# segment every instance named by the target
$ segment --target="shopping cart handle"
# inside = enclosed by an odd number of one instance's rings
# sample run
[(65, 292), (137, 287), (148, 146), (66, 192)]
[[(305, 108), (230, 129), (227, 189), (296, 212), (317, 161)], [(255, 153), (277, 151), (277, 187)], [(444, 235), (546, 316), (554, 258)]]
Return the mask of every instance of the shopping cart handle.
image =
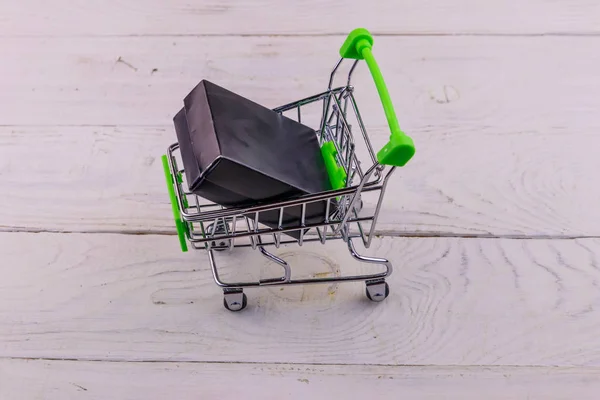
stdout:
[(162, 159), (163, 167), (169, 195), (171, 203), (173, 215), (182, 253), (188, 251), (186, 239), (184, 223), (182, 222), (180, 211), (174, 189), (174, 185), (175, 183), (174, 178), (170, 171), (167, 156), (163, 154)]
[(400, 129), (390, 96), (378, 65), (372, 53), (373, 39), (372, 35), (364, 28), (358, 28), (351, 32), (340, 49), (340, 54), (342, 58), (360, 59), (364, 59), (367, 64), (373, 78), (381, 100), (391, 133), (390, 140), (377, 154), (378, 163), (386, 165), (403, 167), (413, 156), (415, 151), (413, 140)]

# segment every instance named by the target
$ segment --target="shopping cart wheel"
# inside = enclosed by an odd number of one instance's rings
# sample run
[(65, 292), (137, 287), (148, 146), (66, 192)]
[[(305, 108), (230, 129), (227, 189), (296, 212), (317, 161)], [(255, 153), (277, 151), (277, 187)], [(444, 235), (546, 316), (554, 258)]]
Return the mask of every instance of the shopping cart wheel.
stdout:
[[(223, 251), (228, 250), (230, 243), (230, 239), (221, 239), (212, 241), (211, 245), (215, 251)], [(217, 225), (214, 234), (217, 235), (227, 234), (227, 230), (225, 224), (221, 221), (217, 223)], [(213, 224), (207, 225), (206, 231), (208, 234), (212, 234)]]
[(366, 295), (369, 300), (373, 301), (378, 302), (382, 301), (389, 296), (390, 291), (389, 286), (384, 280), (379, 281), (369, 282), (366, 283)]
[(224, 292), (224, 307), (231, 311), (240, 311), (244, 309), (247, 305), (247, 297), (245, 293), (241, 289), (237, 289), (229, 290), (225, 289)]

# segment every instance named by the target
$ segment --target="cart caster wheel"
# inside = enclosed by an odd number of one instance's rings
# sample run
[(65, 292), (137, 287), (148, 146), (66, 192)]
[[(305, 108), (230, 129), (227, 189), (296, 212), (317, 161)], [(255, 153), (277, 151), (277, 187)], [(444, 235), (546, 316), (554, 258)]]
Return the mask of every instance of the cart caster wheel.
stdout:
[(369, 300), (377, 302), (381, 302), (382, 301), (389, 296), (390, 291), (388, 283), (384, 281), (369, 283), (366, 284), (366, 295)]
[(240, 311), (244, 309), (247, 305), (247, 298), (246, 294), (241, 291), (233, 291), (231, 292), (225, 292), (224, 297), (223, 304), (224, 302), (224, 307), (230, 311)]
[[(216, 240), (211, 242), (211, 246), (213, 250), (221, 252), (229, 249), (231, 241), (230, 239), (222, 239)], [(216, 227), (214, 234), (219, 235), (226, 234), (227, 230), (223, 222), (219, 222)], [(207, 226), (207, 232), (212, 234), (213, 225), (215, 224), (211, 224)]]
[(213, 241), (211, 245), (214, 251), (222, 252), (228, 250), (230, 245), (230, 239), (225, 240)]

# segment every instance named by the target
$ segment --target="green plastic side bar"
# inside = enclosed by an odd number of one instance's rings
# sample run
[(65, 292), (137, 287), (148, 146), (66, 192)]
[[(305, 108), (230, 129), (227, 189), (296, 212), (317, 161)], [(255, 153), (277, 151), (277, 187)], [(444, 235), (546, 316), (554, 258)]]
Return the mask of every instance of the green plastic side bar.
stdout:
[(323, 143), (321, 150), (322, 154), (329, 177), (330, 182), (333, 190), (337, 190), (345, 187), (347, 175), (343, 167), (339, 166), (336, 161), (336, 157), (337, 153), (335, 145), (332, 141), (328, 141)]
[(390, 96), (378, 65), (372, 53), (373, 39), (372, 35), (364, 28), (358, 28), (351, 32), (340, 49), (340, 54), (342, 58), (361, 59), (365, 60), (373, 78), (380, 97), (391, 133), (389, 142), (377, 153), (378, 162), (385, 165), (396, 166), (402, 167), (412, 158), (415, 153), (415, 147), (412, 139), (400, 129)]
[(167, 156), (163, 154), (162, 159), (163, 167), (169, 195), (171, 203), (173, 215), (178, 236), (182, 252), (187, 252), (188, 250), (185, 232), (186, 232), (181, 216), (176, 197), (173, 185), (174, 185), (174, 179), (171, 173), (169, 168)]

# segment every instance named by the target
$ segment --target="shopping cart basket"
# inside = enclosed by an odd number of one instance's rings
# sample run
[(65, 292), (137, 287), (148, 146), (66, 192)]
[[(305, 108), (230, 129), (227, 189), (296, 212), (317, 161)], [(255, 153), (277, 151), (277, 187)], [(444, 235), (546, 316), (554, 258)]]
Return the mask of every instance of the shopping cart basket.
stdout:
[[(237, 311), (246, 307), (247, 301), (243, 288), (266, 286), (361, 281), (366, 282), (366, 295), (372, 301), (382, 301), (389, 295), (389, 287), (385, 280), (392, 272), (392, 265), (388, 259), (359, 255), (352, 240), (360, 238), (366, 249), (370, 246), (387, 184), (396, 167), (404, 166), (415, 153), (413, 140), (401, 131), (384, 81), (372, 52), (373, 38), (366, 29), (356, 29), (350, 33), (340, 50), (341, 57), (330, 74), (328, 89), (322, 93), (278, 107), (273, 110), (306, 124), (303, 112), (307, 107), (316, 105), (319, 111), (318, 126), (312, 126), (319, 141), (333, 190), (307, 195), (287, 200), (241, 207), (224, 207), (207, 201), (192, 193), (187, 186), (177, 143), (171, 145), (162, 159), (173, 213), (182, 251), (187, 251), (189, 242), (192, 248), (207, 251), (214, 280), (224, 291), (224, 305), (228, 310)], [(290, 264), (268, 251), (268, 247), (294, 243), (301, 246), (307, 242), (319, 242), (323, 244), (335, 239), (342, 239), (346, 244), (352, 257), (364, 263), (377, 264), (384, 268), (382, 272), (360, 275), (293, 279)], [(379, 152), (374, 152), (354, 97), (351, 77), (360, 59), (365, 61), (372, 75), (382, 103), (391, 134), (389, 141)], [(240, 247), (251, 247), (283, 268), (281, 277), (245, 282), (225, 282), (220, 278), (214, 252), (234, 249)], [(308, 223), (306, 219), (306, 206), (314, 202), (325, 202), (325, 213), (321, 223)], [(344, 59), (353, 59), (345, 86), (333, 88), (334, 77)], [(279, 226), (267, 227), (259, 222), (261, 213), (279, 213)], [(375, 207), (371, 212), (363, 209), (361, 197), (368, 193), (375, 196)], [(295, 224), (282, 224), (283, 215), (292, 209), (301, 211)], [(350, 121), (351, 114), (357, 123), (361, 135), (354, 135)], [(359, 161), (359, 143), (368, 155)]]

